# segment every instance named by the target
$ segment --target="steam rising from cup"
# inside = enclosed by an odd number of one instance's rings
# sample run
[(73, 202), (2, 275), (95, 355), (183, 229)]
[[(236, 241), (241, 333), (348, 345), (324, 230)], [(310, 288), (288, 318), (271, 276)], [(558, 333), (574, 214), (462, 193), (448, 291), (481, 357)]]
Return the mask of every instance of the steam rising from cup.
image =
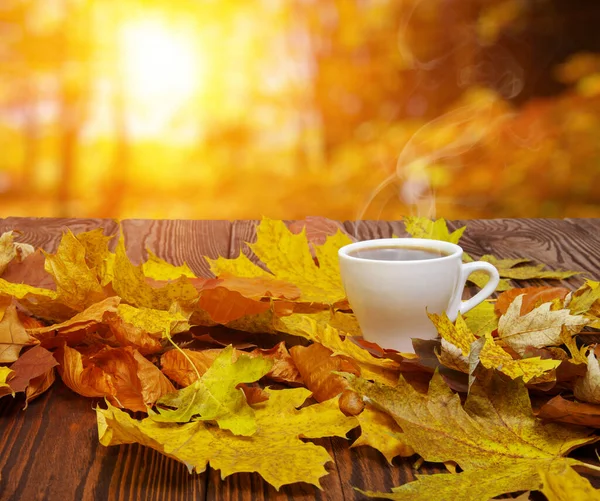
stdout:
[(436, 193), (431, 174), (432, 167), (439, 167), (447, 160), (464, 154), (480, 143), (483, 138), (497, 130), (498, 125), (512, 115), (509, 109), (500, 108), (504, 101), (515, 98), (523, 89), (523, 70), (506, 48), (480, 40), (476, 24), (462, 26), (460, 42), (442, 54), (428, 60), (419, 59), (404, 40), (412, 16), (424, 0), (415, 1), (399, 32), (398, 41), (398, 50), (411, 71), (417, 71), (424, 76), (441, 65), (444, 60), (467, 47), (474, 53), (473, 64), (466, 66), (456, 73), (457, 87), (461, 89), (471, 89), (461, 99), (462, 105), (430, 121), (417, 130), (403, 148), (397, 159), (395, 171), (378, 185), (357, 215), (357, 220), (362, 220), (369, 209), (373, 209), (375, 200), (389, 190), (388, 199), (395, 196), (405, 209), (404, 214), (436, 218)]

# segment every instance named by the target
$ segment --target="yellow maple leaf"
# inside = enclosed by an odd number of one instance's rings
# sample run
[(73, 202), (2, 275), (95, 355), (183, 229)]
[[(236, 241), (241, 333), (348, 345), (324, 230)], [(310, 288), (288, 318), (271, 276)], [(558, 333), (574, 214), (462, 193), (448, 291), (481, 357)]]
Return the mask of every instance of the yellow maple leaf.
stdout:
[(337, 399), (333, 399), (297, 410), (311, 394), (304, 388), (277, 390), (266, 389), (270, 399), (256, 407), (257, 432), (250, 437), (236, 436), (225, 430), (209, 426), (200, 421), (183, 424), (171, 423), (158, 423), (149, 418), (139, 421), (133, 419), (127, 414), (109, 405), (107, 410), (96, 408), (100, 442), (105, 446), (129, 443), (138, 443), (152, 448), (187, 465), (191, 472), (194, 468), (199, 473), (205, 471), (209, 463), (215, 469), (221, 470), (221, 477), (225, 478), (236, 472), (256, 472), (277, 489), (284, 485), (296, 482), (305, 482), (319, 487), (319, 479), (328, 473), (323, 466), (332, 459), (324, 448), (309, 442), (303, 442), (300, 438), (319, 438), (329, 436), (345, 437), (346, 433), (357, 425), (356, 418), (344, 416), (339, 409)]
[(124, 322), (138, 328), (151, 335), (167, 339), (169, 335), (184, 332), (190, 328), (187, 314), (185, 314), (178, 308), (176, 302), (169, 311), (146, 308), (136, 308), (127, 304), (120, 304), (117, 309), (117, 313)]
[(563, 326), (572, 334), (578, 331), (589, 322), (582, 315), (571, 315), (569, 309), (551, 310), (552, 303), (544, 303), (525, 315), (520, 316), (523, 296), (518, 296), (510, 305), (507, 311), (499, 320), (498, 331), (501, 340), (517, 352), (522, 355), (527, 347), (531, 346), (539, 348), (562, 345), (561, 334)]
[(63, 236), (55, 254), (46, 254), (45, 269), (54, 279), (56, 286), (57, 298), (59, 302), (66, 305), (76, 311), (82, 311), (89, 306), (104, 299), (106, 295), (94, 270), (90, 269), (85, 259), (86, 255), (86, 247), (75, 237), (71, 231), (67, 231)]
[(112, 267), (112, 262), (114, 262), (114, 254), (109, 251), (108, 245), (113, 236), (105, 236), (103, 228), (99, 228), (86, 232), (79, 233), (75, 236), (85, 250), (85, 260), (90, 269), (94, 271), (102, 286), (107, 285), (111, 280), (106, 278), (106, 274), (110, 275), (108, 268)]
[(402, 431), (395, 421), (386, 413), (368, 404), (361, 413), (356, 416), (361, 428), (361, 434), (351, 447), (365, 446), (369, 446), (381, 452), (390, 464), (396, 456), (409, 457), (415, 453), (411, 446), (406, 445), (402, 439)]
[(445, 312), (441, 315), (427, 313), (430, 319), (436, 328), (442, 339), (441, 344), (442, 351), (437, 355), (441, 363), (445, 366), (465, 373), (469, 372), (469, 363), (468, 359), (471, 344), (477, 339), (470, 330), (462, 316), (458, 314), (455, 324), (451, 322)]
[(193, 420), (215, 420), (220, 428), (230, 430), (233, 434), (249, 436), (256, 432), (257, 426), (254, 416), (254, 411), (248, 404), (242, 390), (237, 387), (242, 383), (249, 383), (257, 381), (271, 370), (273, 360), (261, 357), (250, 357), (246, 355), (240, 355), (233, 363), (233, 348), (230, 344), (215, 360), (208, 370), (192, 384), (171, 394), (163, 396), (157, 403), (157, 411), (148, 410), (150, 417), (157, 422), (176, 422), (183, 423)]
[(186, 263), (185, 263), (180, 266), (176, 266), (165, 261), (157, 256), (151, 251), (148, 248), (148, 260), (142, 264), (142, 269), (145, 276), (158, 280), (166, 281), (167, 280), (175, 280), (182, 276), (191, 278), (195, 278), (196, 276)]
[(573, 390), (575, 397), (579, 400), (596, 404), (600, 404), (600, 364), (596, 357), (594, 350), (593, 349), (589, 351), (587, 358), (587, 370), (584, 377), (579, 379), (575, 382)]
[(23, 347), (38, 343), (37, 339), (31, 338), (19, 319), (15, 305), (10, 305), (6, 310), (0, 324), (0, 363), (9, 363), (17, 360)]
[(124, 239), (120, 238), (116, 249), (112, 283), (113, 288), (123, 301), (137, 307), (165, 310), (169, 309), (175, 301), (185, 306), (192, 303), (199, 297), (196, 289), (190, 282), (188, 277), (183, 276), (155, 287), (147, 282), (141, 266), (136, 266), (131, 263), (126, 253)]
[[(561, 270), (546, 270), (545, 264), (540, 264), (521, 266), (523, 264), (532, 261), (528, 258), (506, 259), (500, 259), (490, 255), (484, 255), (479, 259), (495, 266), (499, 273), (501, 279), (496, 289), (498, 291), (505, 291), (512, 288), (508, 279), (517, 280), (548, 279), (562, 280), (576, 275), (582, 273), (577, 271)], [(484, 272), (475, 272), (469, 276), (468, 280), (480, 287), (483, 287), (489, 278)]]
[(474, 501), (490, 500), (504, 494), (511, 493), (517, 490), (535, 490), (539, 488), (541, 472), (546, 472), (550, 475), (554, 475), (562, 471), (567, 466), (576, 462), (568, 458), (557, 459), (536, 459), (521, 461), (514, 465), (503, 465), (501, 469), (496, 466), (466, 471), (456, 474), (417, 475), (417, 480), (392, 489), (392, 493), (363, 491), (358, 491), (369, 497), (399, 501), (430, 501), (435, 500)]
[(520, 380), (505, 381), (496, 376), (485, 382), (475, 380), (463, 409), (458, 393), (454, 394), (444, 382), (440, 374), (436, 373), (431, 381), (428, 394), (421, 394), (401, 377), (397, 386), (393, 387), (369, 382), (351, 375), (346, 376), (354, 390), (370, 399), (376, 405), (390, 414), (403, 429), (405, 442), (426, 460), (435, 462), (454, 461), (464, 470), (516, 462), (522, 459), (550, 459), (564, 456), (573, 449), (596, 440), (588, 429), (575, 430), (570, 427), (554, 423), (545, 424), (534, 417), (526, 388)]
[(25, 307), (29, 312), (38, 317), (46, 319), (60, 322), (71, 317), (78, 312), (58, 301), (58, 294), (53, 290), (35, 287), (25, 284), (20, 284), (12, 283), (0, 278), (0, 295), (5, 297), (11, 297), (17, 299), (21, 305)]
[(600, 282), (591, 280), (587, 280), (584, 285), (572, 294), (570, 301), (566, 301), (566, 305), (570, 310), (572, 314), (583, 314), (591, 322), (587, 325), (600, 330)]
[(0, 366), (0, 397), (10, 394), (14, 397), (15, 393), (7, 382), (14, 376), (14, 371), (7, 367)]
[(398, 377), (399, 371), (399, 365), (395, 360), (374, 357), (371, 353), (348, 338), (343, 338), (339, 331), (326, 323), (316, 321), (309, 315), (296, 314), (286, 317), (280, 317), (279, 322), (286, 327), (285, 332), (296, 335), (300, 335), (320, 344), (332, 351), (332, 355), (343, 355), (351, 358), (358, 363), (363, 377), (384, 383), (394, 384)]
[(498, 327), (498, 318), (495, 312), (493, 303), (489, 301), (484, 301), (469, 311), (465, 315), (465, 322), (473, 334), (478, 338), (493, 332)]
[(462, 355), (469, 356), (471, 343), (477, 339), (471, 331), (460, 313), (458, 315), (455, 324), (451, 322), (445, 312), (441, 315), (428, 313), (428, 316), (435, 326), (441, 337), (459, 349)]
[(15, 258), (17, 254), (15, 248), (13, 244), (13, 240), (12, 231), (8, 231), (3, 233), (0, 237), (0, 275), (2, 275), (10, 262)]
[[(527, 390), (521, 380), (504, 381), (498, 377), (493, 377), (487, 382), (475, 380), (463, 408), (459, 395), (452, 392), (437, 371), (431, 381), (427, 395), (420, 393), (401, 377), (396, 387), (372, 383), (351, 375), (345, 376), (354, 390), (391, 415), (403, 431), (403, 440), (427, 461), (439, 462), (454, 461), (465, 471), (457, 476), (435, 475), (430, 478), (461, 482), (460, 478), (484, 479), (493, 473), (498, 482), (488, 483), (488, 490), (497, 484), (500, 491), (494, 492), (494, 496), (507, 492), (535, 489), (540, 481), (538, 470), (561, 462), (565, 464), (582, 464), (575, 460), (563, 457), (575, 448), (596, 441), (589, 429), (578, 429), (553, 423), (545, 424), (533, 415)], [(413, 497), (400, 497), (391, 499), (428, 499), (424, 493), (431, 493), (427, 485), (435, 481), (439, 487), (445, 480), (420, 480), (396, 489), (400, 493), (412, 490)], [(513, 472), (511, 482), (501, 483), (501, 477), (508, 471)], [(467, 494), (451, 499), (486, 499), (486, 497), (471, 498)]]
[(551, 371), (555, 369), (561, 364), (561, 360), (545, 359), (538, 357), (525, 358), (516, 360), (508, 353), (495, 343), (494, 338), (489, 334), (487, 334), (480, 352), (478, 358), (482, 365), (488, 369), (495, 369), (507, 375), (513, 379), (521, 377), (525, 383), (537, 378), (545, 378), (545, 380), (554, 380), (555, 376)]
[(595, 489), (588, 480), (580, 475), (572, 467), (567, 467), (560, 471), (559, 470), (552, 472), (545, 470), (540, 470), (540, 476), (542, 480), (542, 487), (540, 489), (549, 501), (600, 501), (600, 490)]
[(463, 234), (466, 229), (466, 225), (460, 228), (451, 233), (448, 229), (445, 219), (441, 218), (434, 221), (428, 218), (413, 216), (404, 216), (405, 228), (410, 235), (415, 238), (419, 238), (432, 239), (450, 242), (457, 245)]
[[(300, 301), (333, 304), (343, 300), (345, 296), (340, 274), (337, 253), (340, 248), (352, 242), (348, 236), (340, 231), (334, 235), (328, 237), (324, 244), (313, 246), (319, 262), (318, 266), (313, 259), (304, 229), (299, 235), (291, 233), (284, 222), (264, 218), (257, 228), (257, 241), (249, 246), (256, 255), (267, 267), (276, 279), (291, 283), (297, 286), (301, 292)], [(211, 267), (211, 271), (217, 276), (226, 273), (240, 277), (252, 277), (269, 276), (267, 272), (250, 260), (241, 252), (236, 260), (221, 258), (214, 260), (206, 258)]]
[(569, 351), (572, 357), (570, 361), (575, 364), (587, 364), (587, 358), (586, 354), (588, 347), (584, 345), (580, 348), (577, 347), (577, 343), (567, 327), (563, 326), (561, 332), (560, 339), (565, 345)]
[(498, 345), (490, 333), (486, 332), (484, 336), (478, 340), (459, 313), (456, 321), (453, 325), (446, 315), (428, 314), (442, 338), (442, 350), (438, 358), (443, 365), (463, 372), (472, 374), (479, 361), (486, 369), (495, 369), (514, 379), (522, 377), (525, 383), (535, 378), (545, 378), (545, 380), (555, 380), (555, 375), (552, 371), (560, 365), (561, 360), (543, 360), (539, 357), (534, 357), (516, 360)]

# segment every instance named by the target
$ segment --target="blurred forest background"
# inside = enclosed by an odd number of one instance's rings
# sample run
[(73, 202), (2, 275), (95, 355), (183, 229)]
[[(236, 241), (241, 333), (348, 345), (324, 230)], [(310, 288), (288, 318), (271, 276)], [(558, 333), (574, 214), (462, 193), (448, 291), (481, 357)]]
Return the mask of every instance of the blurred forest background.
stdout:
[(600, 3), (593, 0), (106, 0), (0, 0), (0, 215), (180, 218), (299, 218), (316, 214), (336, 219), (395, 218), (411, 213), (458, 218), (485, 217), (600, 217), (600, 58), (593, 53), (600, 52)]

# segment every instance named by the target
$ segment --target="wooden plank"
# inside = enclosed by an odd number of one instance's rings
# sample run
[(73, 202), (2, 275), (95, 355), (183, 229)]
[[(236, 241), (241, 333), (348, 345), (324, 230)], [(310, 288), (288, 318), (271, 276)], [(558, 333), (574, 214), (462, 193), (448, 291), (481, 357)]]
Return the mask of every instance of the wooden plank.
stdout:
[[(591, 239), (588, 232), (568, 221), (555, 219), (495, 219), (493, 220), (478, 220), (462, 221), (468, 225), (465, 237), (476, 241), (483, 249), (487, 253), (506, 258), (528, 257), (545, 264), (552, 269), (561, 269), (580, 270), (586, 272), (585, 276), (598, 279), (600, 268), (600, 241)], [(572, 287), (577, 286), (582, 282), (582, 278), (574, 278), (567, 281)]]
[(568, 218), (564, 220), (586, 231), (590, 237), (596, 239), (596, 240), (600, 239), (600, 218)]
[(118, 233), (118, 225), (116, 221), (109, 219), (78, 219), (56, 218), (23, 218), (11, 217), (9, 218), (0, 219), (0, 233), (11, 230), (15, 230), (22, 233), (16, 235), (16, 241), (29, 243), (35, 247), (40, 247), (49, 252), (54, 252), (58, 246), (61, 235), (69, 229), (75, 233), (91, 230), (100, 227), (104, 228), (105, 235), (114, 235)]
[[(208, 499), (245, 501), (318, 500), (338, 500), (343, 499), (339, 473), (334, 463), (329, 463), (325, 466), (330, 473), (321, 479), (322, 490), (305, 483), (300, 483), (284, 486), (278, 491), (266, 482), (256, 473), (238, 473), (221, 480), (219, 471), (211, 470), (208, 482), (207, 495)], [(255, 229), (258, 221), (248, 220), (246, 221), (235, 221), (232, 227), (229, 254), (230, 258), (237, 257), (241, 251), (248, 254), (255, 263), (257, 259), (243, 243), (255, 241), (256, 237)], [(330, 455), (334, 458), (334, 448), (330, 439), (326, 438), (312, 441), (326, 448)]]
[(189, 475), (186, 466), (149, 449), (136, 445), (104, 447), (99, 444), (93, 407), (101, 403), (98, 399), (87, 399), (74, 393), (57, 380), (53, 387), (44, 395), (30, 404), (27, 410), (23, 411), (23, 399), (0, 398), (0, 421), (3, 432), (0, 438), (0, 491), (2, 500), (42, 499), (52, 501), (89, 499), (108, 500), (135, 499), (200, 500), (205, 498), (205, 479), (199, 475)]
[(147, 259), (146, 249), (149, 249), (161, 258), (175, 265), (181, 265), (185, 261), (198, 276), (212, 276), (208, 265), (203, 256), (214, 258), (228, 255), (231, 227), (232, 223), (228, 221), (161, 220), (130, 219), (122, 221), (122, 226), (126, 239), (126, 246), (128, 255), (132, 261), (138, 263)]

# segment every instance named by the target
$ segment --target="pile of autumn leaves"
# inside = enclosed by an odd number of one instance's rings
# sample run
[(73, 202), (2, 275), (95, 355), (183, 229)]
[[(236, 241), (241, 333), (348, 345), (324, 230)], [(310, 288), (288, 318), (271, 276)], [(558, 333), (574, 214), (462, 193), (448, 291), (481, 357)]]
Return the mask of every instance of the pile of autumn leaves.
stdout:
[[(562, 287), (511, 288), (508, 279), (567, 278), (576, 272), (549, 271), (542, 265), (484, 256), (497, 266), (503, 279), (497, 301), (486, 301), (453, 323), (444, 315), (430, 315), (442, 340), (414, 340), (416, 355), (384, 350), (360, 339), (358, 325), (347, 304), (339, 274), (337, 250), (352, 238), (327, 222), (313, 220), (305, 230), (265, 218), (257, 228), (257, 241), (248, 246), (269, 271), (254, 263), (242, 252), (237, 259), (207, 259), (216, 278), (197, 278), (187, 266), (173, 266), (152, 254), (140, 267), (130, 263), (122, 237), (112, 253), (102, 229), (80, 234), (65, 233), (55, 255), (14, 242), (11, 232), (0, 237), (0, 396), (23, 392), (27, 403), (50, 387), (57, 372), (68, 387), (83, 396), (106, 399), (96, 410), (100, 443), (107, 445), (137, 442), (153, 448), (202, 473), (209, 464), (225, 477), (235, 472), (257, 472), (275, 488), (298, 481), (318, 485), (331, 458), (324, 448), (301, 439), (342, 436), (358, 426), (362, 433), (352, 446), (374, 446), (391, 462), (394, 457), (418, 455), (425, 461), (442, 462), (454, 473), (425, 476), (394, 489), (394, 494), (365, 493), (400, 500), (436, 499), (481, 500), (516, 491), (542, 490), (549, 499), (575, 499), (600, 499), (600, 495), (570, 466), (592, 467), (565, 456), (575, 448), (597, 441), (593, 428), (600, 427), (600, 368), (594, 347), (585, 345), (585, 336), (600, 327), (600, 283), (588, 280), (576, 292)], [(406, 217), (406, 230), (414, 236), (458, 242), (465, 228), (449, 233), (445, 222)], [(135, 419), (129, 410), (147, 413), (145, 419)], [(470, 278), (479, 286), (485, 278), (476, 274)]]

